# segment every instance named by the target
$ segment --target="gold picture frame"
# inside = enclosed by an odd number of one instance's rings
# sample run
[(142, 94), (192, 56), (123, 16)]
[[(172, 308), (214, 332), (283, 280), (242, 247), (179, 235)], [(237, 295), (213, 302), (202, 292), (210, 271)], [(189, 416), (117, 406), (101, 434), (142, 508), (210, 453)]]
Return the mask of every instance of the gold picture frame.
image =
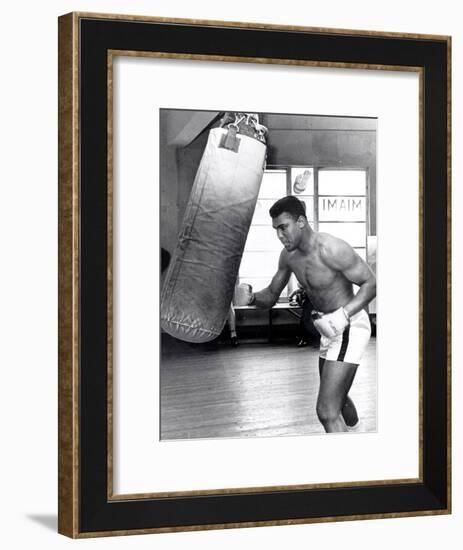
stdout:
[[(129, 534), (294, 524), (424, 515), (447, 514), (451, 511), (450, 387), (451, 381), (450, 238), (451, 37), (242, 23), (83, 13), (72, 13), (59, 18), (59, 533), (75, 538)], [(420, 283), (420, 442), (419, 475), (416, 479), (376, 480), (364, 482), (206, 490), (115, 495), (113, 491), (112, 372), (113, 261), (112, 256), (113, 219), (112, 76), (113, 60), (116, 55), (249, 63), (414, 72), (420, 77)], [(432, 332), (435, 336), (432, 345), (424, 338)]]

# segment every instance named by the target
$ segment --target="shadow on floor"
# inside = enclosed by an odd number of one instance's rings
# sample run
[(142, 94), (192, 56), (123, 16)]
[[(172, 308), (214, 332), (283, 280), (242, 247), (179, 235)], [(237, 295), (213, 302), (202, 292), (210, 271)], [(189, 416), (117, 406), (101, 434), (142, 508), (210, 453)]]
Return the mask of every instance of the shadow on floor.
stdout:
[(26, 514), (26, 518), (52, 531), (57, 532), (57, 515), (51, 514)]

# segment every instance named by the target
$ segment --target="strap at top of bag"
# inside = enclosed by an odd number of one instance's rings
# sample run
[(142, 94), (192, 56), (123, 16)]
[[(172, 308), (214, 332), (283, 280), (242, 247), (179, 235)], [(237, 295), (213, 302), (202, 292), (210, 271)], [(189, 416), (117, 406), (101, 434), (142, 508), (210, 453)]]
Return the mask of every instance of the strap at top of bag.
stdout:
[(260, 141), (265, 145), (266, 143), (267, 128), (259, 123), (259, 118), (257, 113), (238, 113), (226, 112), (222, 117), (219, 124), (220, 127), (229, 129), (227, 133), (223, 138), (220, 144), (221, 147), (237, 152), (239, 147), (239, 141), (238, 134), (244, 135)]

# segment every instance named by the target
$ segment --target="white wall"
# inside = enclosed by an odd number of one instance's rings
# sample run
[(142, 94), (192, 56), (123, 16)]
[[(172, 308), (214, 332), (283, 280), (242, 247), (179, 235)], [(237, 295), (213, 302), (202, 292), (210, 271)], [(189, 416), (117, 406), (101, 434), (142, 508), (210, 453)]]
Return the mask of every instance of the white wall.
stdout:
[[(57, 481), (56, 469), (57, 351), (57, 184), (56, 130), (57, 126), (57, 16), (73, 10), (248, 21), (340, 28), (365, 29), (453, 35), (454, 151), (462, 150), (463, 31), (458, 3), (446, 0), (440, 2), (391, 0), (385, 2), (329, 0), (315, 3), (304, 3), (296, 0), (257, 2), (238, 0), (232, 2), (173, 0), (168, 2), (132, 0), (84, 0), (78, 1), (58, 0), (36, 3), (20, 1), (4, 3), (0, 21), (1, 65), (0, 134), (1, 138), (0, 195), (0, 345), (2, 378), (0, 384), (0, 518), (2, 547), (59, 549), (76, 545), (82, 547), (178, 549), (182, 547), (223, 548), (330, 548), (382, 549), (411, 544), (422, 550), (440, 547), (460, 549), (463, 532), (462, 434), (463, 402), (459, 394), (462, 387), (462, 319), (457, 305), (462, 303), (462, 254), (463, 216), (454, 214), (454, 325), (455, 343), (453, 356), (454, 370), (454, 512), (451, 516), (173, 534), (91, 540), (74, 542), (55, 534)], [(454, 210), (462, 207), (462, 157), (454, 154)]]

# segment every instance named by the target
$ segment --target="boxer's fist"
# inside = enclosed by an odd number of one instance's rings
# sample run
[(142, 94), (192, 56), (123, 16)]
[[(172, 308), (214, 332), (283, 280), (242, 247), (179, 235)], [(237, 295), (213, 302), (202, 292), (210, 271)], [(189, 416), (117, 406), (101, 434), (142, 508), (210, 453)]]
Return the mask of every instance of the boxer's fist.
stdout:
[(252, 286), (246, 283), (242, 283), (235, 287), (234, 298), (234, 306), (246, 306), (250, 304), (253, 300), (254, 296), (253, 295)]
[(331, 313), (325, 314), (318, 312), (312, 312), (313, 324), (321, 335), (327, 338), (333, 338), (341, 334), (348, 325), (349, 323), (349, 317), (343, 307), (342, 307)]

